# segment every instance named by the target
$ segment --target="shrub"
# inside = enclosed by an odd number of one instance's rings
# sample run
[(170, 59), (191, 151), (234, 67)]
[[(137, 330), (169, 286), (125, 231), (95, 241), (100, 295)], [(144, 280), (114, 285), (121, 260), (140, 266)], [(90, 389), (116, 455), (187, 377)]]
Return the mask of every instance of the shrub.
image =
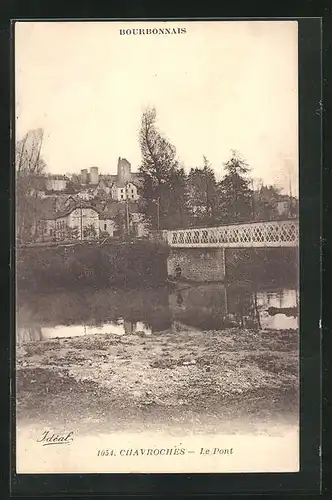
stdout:
[(77, 288), (84, 286), (104, 287), (109, 285), (137, 287), (151, 285), (158, 285), (166, 279), (167, 275), (166, 262), (169, 248), (162, 244), (144, 240), (140, 241), (116, 242), (110, 240), (107, 244), (102, 245), (81, 243), (70, 247), (64, 247), (44, 248), (46, 247), (20, 249), (17, 261), (17, 279), (19, 287), (28, 288), (50, 288), (54, 287)]

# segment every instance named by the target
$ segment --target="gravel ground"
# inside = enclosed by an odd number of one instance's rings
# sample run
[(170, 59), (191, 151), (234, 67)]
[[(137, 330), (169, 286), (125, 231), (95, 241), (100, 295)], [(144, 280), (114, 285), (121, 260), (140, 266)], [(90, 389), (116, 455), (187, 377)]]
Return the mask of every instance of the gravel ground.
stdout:
[(230, 329), (223, 331), (167, 331), (157, 335), (97, 335), (26, 343), (17, 347), (17, 425), (33, 422), (48, 424), (60, 423), (78, 426), (83, 431), (89, 432), (92, 428), (102, 430), (133, 429), (137, 430), (173, 428), (174, 432), (217, 432), (221, 430), (236, 433), (246, 432), (273, 433), (279, 423), (295, 425), (298, 418), (298, 331), (257, 331)]

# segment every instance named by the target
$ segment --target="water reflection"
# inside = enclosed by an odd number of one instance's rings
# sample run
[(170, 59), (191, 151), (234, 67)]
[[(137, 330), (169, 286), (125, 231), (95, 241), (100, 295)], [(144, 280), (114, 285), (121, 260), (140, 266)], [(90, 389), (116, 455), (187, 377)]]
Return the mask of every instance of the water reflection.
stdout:
[(178, 331), (179, 329), (220, 330), (230, 327), (236, 327), (260, 329), (298, 329), (298, 294), (296, 289), (258, 289), (251, 286), (225, 286), (221, 284), (208, 284), (206, 285), (192, 286), (171, 292), (165, 288), (154, 290), (136, 290), (126, 291), (118, 290), (82, 291), (78, 293), (66, 292), (40, 296), (38, 295), (20, 296), (18, 301), (17, 324), (17, 342), (36, 341), (55, 338), (107, 333), (119, 335), (148, 335), (160, 333), (166, 330)]
[(41, 340), (45, 340), (55, 338), (59, 338), (74, 337), (95, 334), (112, 334), (116, 335), (135, 334), (149, 335), (152, 333), (151, 329), (147, 327), (141, 322), (134, 323), (129, 321), (121, 320), (117, 322), (111, 322), (103, 324), (99, 326), (75, 325), (58, 325), (54, 327), (41, 327)]

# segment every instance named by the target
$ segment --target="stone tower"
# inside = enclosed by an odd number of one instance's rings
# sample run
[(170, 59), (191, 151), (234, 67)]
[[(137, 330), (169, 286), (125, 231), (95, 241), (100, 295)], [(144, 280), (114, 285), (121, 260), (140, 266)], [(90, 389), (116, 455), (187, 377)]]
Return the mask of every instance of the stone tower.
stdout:
[(82, 169), (81, 172), (81, 183), (83, 184), (87, 184), (88, 182), (88, 170), (86, 169)]
[(124, 158), (120, 158), (119, 156), (118, 160), (117, 173), (119, 182), (129, 182), (131, 179), (131, 164)]
[(98, 174), (98, 167), (90, 167), (90, 183), (93, 184), (98, 184), (99, 175)]

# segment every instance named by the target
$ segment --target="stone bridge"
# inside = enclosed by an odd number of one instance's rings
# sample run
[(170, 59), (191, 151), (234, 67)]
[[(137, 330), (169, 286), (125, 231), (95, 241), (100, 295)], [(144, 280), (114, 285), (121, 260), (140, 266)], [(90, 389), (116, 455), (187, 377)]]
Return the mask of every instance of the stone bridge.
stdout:
[(174, 275), (176, 267), (180, 266), (183, 277), (198, 281), (215, 281), (224, 280), (226, 273), (226, 260), (225, 249), (230, 248), (236, 249), (255, 248), (259, 249), (266, 248), (297, 248), (299, 244), (299, 220), (294, 220), (244, 223), (217, 227), (181, 229), (177, 230), (167, 230), (159, 232), (159, 237), (168, 243), (171, 248), (171, 252), (167, 264), (169, 275)]

